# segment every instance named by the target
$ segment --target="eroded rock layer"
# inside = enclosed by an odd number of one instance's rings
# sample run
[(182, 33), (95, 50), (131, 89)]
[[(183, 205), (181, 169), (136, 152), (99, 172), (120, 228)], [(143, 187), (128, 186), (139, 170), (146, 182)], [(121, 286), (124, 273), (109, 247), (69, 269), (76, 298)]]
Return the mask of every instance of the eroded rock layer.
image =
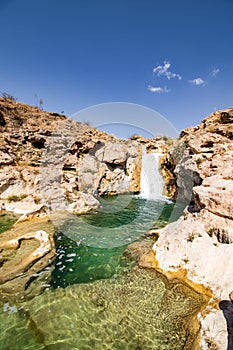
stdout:
[(3, 209), (17, 213), (24, 214), (41, 211), (45, 206), (50, 210), (65, 210), (76, 213), (85, 213), (98, 207), (98, 201), (94, 199), (101, 195), (108, 195), (139, 192), (140, 188), (141, 154), (141, 147), (137, 141), (129, 140), (119, 140), (101, 131), (78, 122), (72, 121), (63, 115), (45, 112), (38, 108), (29, 106), (6, 98), (0, 98), (0, 127), (1, 131), (0, 152), (0, 204)]

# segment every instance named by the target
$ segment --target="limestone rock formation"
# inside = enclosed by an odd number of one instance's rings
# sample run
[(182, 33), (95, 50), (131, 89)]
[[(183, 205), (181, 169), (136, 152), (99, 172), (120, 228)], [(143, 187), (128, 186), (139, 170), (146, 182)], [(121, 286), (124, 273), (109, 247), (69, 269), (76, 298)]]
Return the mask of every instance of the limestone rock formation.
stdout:
[(148, 153), (153, 152), (162, 154), (166, 154), (171, 146), (174, 144), (174, 140), (172, 138), (165, 136), (156, 136), (152, 138), (145, 138), (141, 136), (136, 135), (131, 137), (131, 140), (135, 140), (145, 146)]
[[(223, 299), (228, 299), (228, 294), (233, 288), (232, 274), (233, 258), (233, 152), (233, 109), (216, 112), (205, 120), (198, 126), (183, 131), (173, 151), (173, 158), (177, 164), (174, 170), (177, 179), (178, 191), (177, 198), (188, 203), (183, 216), (176, 222), (170, 224), (163, 229), (157, 231), (158, 239), (152, 248), (159, 268), (164, 271), (178, 271), (185, 270), (189, 279), (204, 286), (212, 292), (213, 298), (208, 310), (209, 314), (205, 312), (200, 317), (202, 328), (201, 349), (207, 349), (210, 342), (222, 349), (227, 348), (227, 329), (223, 314), (215, 305)], [(221, 327), (225, 324), (224, 333)]]
[(6, 210), (21, 214), (28, 214), (42, 210), (54, 211), (65, 210), (69, 211), (73, 209), (75, 213), (85, 213), (97, 207), (96, 198), (103, 195), (140, 192), (141, 146), (137, 141), (130, 140), (126, 141), (117, 139), (101, 131), (71, 120), (64, 116), (57, 113), (47, 113), (36, 107), (32, 107), (6, 98), (0, 98), (0, 114), (1, 120), (0, 127), (2, 136), (0, 144), (0, 200)]
[(140, 182), (141, 162), (140, 157), (141, 155), (139, 145), (134, 141), (125, 141), (115, 140), (113, 141), (108, 141), (104, 144), (99, 145), (96, 150), (96, 152), (94, 147), (93, 151), (84, 156), (80, 162), (77, 169), (78, 175), (78, 188), (82, 191), (94, 195), (107, 195), (139, 192), (140, 188)]

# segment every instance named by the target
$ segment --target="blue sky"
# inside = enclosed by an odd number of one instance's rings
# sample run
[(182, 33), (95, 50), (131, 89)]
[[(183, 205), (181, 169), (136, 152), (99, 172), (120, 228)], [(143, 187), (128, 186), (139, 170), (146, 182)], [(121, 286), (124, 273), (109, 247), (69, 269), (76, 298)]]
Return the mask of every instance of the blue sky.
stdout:
[(162, 115), (179, 131), (184, 128), (198, 124), (201, 120), (215, 110), (233, 106), (233, 19), (233, 0), (169, 0), (165, 1), (153, 0), (39, 0), (0, 0), (0, 40), (1, 44), (0, 65), (0, 92), (6, 91), (17, 97), (19, 101), (34, 105), (42, 98), (44, 109), (72, 115), (79, 110), (102, 103), (117, 102), (135, 103), (156, 110)]

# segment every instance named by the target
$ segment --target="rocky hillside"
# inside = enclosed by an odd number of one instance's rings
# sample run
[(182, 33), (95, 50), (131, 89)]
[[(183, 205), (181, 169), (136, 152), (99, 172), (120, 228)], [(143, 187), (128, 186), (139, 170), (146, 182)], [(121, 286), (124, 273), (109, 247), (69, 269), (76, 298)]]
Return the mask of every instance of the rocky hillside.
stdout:
[(53, 209), (65, 209), (75, 213), (84, 213), (98, 206), (97, 196), (105, 194), (132, 193), (140, 191), (140, 179), (141, 159), (139, 143), (131, 140), (127, 141), (119, 140), (107, 134), (89, 126), (71, 120), (62, 114), (45, 112), (38, 108), (29, 106), (6, 98), (0, 98), (0, 127), (1, 131), (0, 154), (0, 192), (1, 208), (18, 213), (26, 213), (39, 210), (46, 205)]

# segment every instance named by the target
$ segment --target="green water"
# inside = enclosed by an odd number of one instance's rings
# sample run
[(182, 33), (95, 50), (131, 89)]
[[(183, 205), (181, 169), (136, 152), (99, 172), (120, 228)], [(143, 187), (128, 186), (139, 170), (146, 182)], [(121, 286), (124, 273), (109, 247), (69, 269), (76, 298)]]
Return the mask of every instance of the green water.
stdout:
[(12, 215), (6, 214), (8, 215), (2, 214), (0, 214), (0, 233), (1, 233), (8, 230), (9, 229), (10, 229), (13, 224), (17, 221), (18, 217), (19, 216)]
[(104, 199), (101, 209), (95, 213), (79, 217), (71, 217), (60, 227), (56, 239), (57, 256), (51, 281), (51, 286), (42, 294), (29, 301), (14, 304), (6, 303), (1, 306), (0, 319), (1, 334), (0, 345), (0, 350), (45, 350), (50, 349), (75, 350), (166, 350), (173, 350), (190, 349), (196, 336), (195, 332), (190, 332), (190, 326), (193, 318), (205, 301), (203, 297), (179, 281), (169, 282), (166, 278), (155, 271), (139, 269), (132, 261), (127, 260), (122, 254), (128, 244), (134, 241), (143, 239), (143, 235), (147, 229), (163, 226), (167, 222), (174, 219), (179, 213), (179, 209), (174, 213), (174, 204), (163, 201), (146, 201), (139, 198), (133, 198), (126, 203), (126, 198), (116, 198), (111, 201)]
[(130, 268), (131, 265), (122, 255), (127, 246), (136, 240), (141, 240), (147, 230), (164, 226), (170, 219), (174, 220), (181, 212), (181, 207), (165, 200), (149, 201), (137, 197), (127, 196), (117, 196), (119, 197), (106, 198), (102, 199), (102, 205), (99, 211), (83, 216), (72, 216), (60, 229), (60, 233), (56, 236), (57, 258), (55, 262), (55, 269), (52, 276), (52, 287), (65, 287), (72, 284), (90, 282), (95, 280), (109, 278), (116, 274), (120, 274), (123, 269)]

